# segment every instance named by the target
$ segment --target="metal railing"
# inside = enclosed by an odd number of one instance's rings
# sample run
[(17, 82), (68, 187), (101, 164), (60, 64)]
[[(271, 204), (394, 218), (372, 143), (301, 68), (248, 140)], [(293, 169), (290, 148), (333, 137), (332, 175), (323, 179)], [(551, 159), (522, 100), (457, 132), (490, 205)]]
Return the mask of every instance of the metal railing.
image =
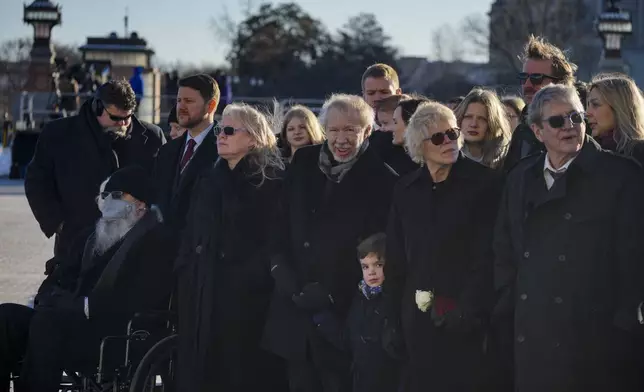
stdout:
[[(33, 129), (36, 124), (56, 116), (65, 116), (74, 115), (87, 98), (91, 98), (91, 94), (84, 93), (74, 94), (60, 94), (24, 91), (20, 93), (17, 114), (14, 110), (15, 130)], [(315, 113), (319, 113), (324, 100), (308, 98), (299, 98), (277, 99), (273, 97), (241, 97), (235, 97), (229, 102), (220, 102), (218, 112), (220, 113), (225, 104), (243, 102), (255, 106), (261, 107), (269, 111), (273, 111), (274, 101), (278, 102), (280, 110), (286, 110), (296, 104), (307, 106)], [(176, 100), (176, 95), (162, 95), (160, 96), (143, 96), (136, 113), (137, 117), (145, 121), (165, 124), (170, 111)], [(72, 101), (78, 101), (74, 109), (69, 111), (61, 106), (62, 98), (73, 98)], [(152, 120), (159, 119), (159, 121)]]

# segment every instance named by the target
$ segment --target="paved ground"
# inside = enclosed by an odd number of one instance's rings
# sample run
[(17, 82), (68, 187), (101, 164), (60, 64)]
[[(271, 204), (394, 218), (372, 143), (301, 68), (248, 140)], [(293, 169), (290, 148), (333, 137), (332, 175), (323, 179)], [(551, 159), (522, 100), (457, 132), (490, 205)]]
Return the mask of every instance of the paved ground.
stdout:
[(24, 194), (24, 186), (22, 181), (9, 180), (0, 178), (0, 303), (13, 302), (27, 304), (30, 297), (34, 295), (43, 278), (44, 264), (53, 254), (53, 239), (47, 239), (41, 231), (31, 212)]

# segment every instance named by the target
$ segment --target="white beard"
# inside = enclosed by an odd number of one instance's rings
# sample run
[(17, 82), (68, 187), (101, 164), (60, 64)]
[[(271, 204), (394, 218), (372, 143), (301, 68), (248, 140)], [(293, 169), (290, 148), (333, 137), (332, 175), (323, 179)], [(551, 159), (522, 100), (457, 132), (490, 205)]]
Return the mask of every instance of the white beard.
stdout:
[(95, 234), (94, 254), (98, 255), (102, 255), (111, 248), (124, 237), (137, 222), (139, 218), (136, 215), (136, 211), (133, 210), (128, 216), (122, 219), (111, 220), (107, 220), (103, 218), (99, 219), (96, 225)]

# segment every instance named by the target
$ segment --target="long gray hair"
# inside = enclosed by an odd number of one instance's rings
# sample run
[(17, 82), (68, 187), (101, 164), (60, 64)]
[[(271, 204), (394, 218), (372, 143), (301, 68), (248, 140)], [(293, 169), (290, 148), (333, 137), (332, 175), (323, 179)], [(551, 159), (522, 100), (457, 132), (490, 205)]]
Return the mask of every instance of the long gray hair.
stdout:
[(276, 122), (255, 108), (245, 103), (233, 103), (226, 106), (222, 114), (224, 116), (232, 116), (241, 122), (255, 143), (251, 150), (247, 153), (246, 157), (254, 168), (258, 170), (253, 174), (259, 174), (261, 177), (260, 186), (264, 180), (272, 178), (271, 173), (274, 169), (283, 170), (285, 166), (277, 146), (277, 141), (272, 124)]

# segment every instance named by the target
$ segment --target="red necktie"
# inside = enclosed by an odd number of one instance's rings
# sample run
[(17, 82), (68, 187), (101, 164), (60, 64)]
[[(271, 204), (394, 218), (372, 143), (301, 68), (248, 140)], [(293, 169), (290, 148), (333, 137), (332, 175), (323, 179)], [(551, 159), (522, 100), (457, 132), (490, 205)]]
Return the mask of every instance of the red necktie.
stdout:
[(189, 139), (187, 143), (187, 148), (184, 154), (180, 164), (180, 168), (181, 172), (183, 171), (193, 155), (196, 144), (195, 140), (193, 139)]

